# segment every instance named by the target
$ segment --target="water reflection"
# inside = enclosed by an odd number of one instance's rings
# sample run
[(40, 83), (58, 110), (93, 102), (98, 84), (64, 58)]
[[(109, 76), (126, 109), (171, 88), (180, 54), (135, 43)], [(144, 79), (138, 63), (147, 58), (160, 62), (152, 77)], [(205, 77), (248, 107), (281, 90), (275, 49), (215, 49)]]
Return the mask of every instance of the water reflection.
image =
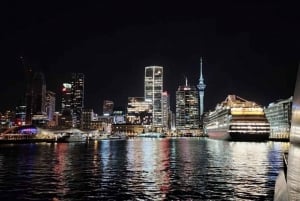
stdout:
[(289, 148), (288, 144), (272, 142), (262, 143), (232, 142), (214, 140), (203, 138), (180, 138), (148, 139), (135, 138), (130, 140), (114, 141), (103, 141), (84, 143), (37, 144), (33, 146), (28, 144), (10, 146), (1, 144), (0, 161), (0, 180), (1, 200), (50, 200), (54, 199), (65, 200), (207, 200), (272, 200), (276, 177), (282, 166), (282, 153)]
[[(66, 168), (68, 168), (69, 159), (68, 156), (68, 144), (62, 143), (58, 143), (60, 144), (55, 144), (54, 149), (55, 162), (53, 167), (53, 171), (55, 175), (55, 182), (53, 182), (58, 195), (63, 197), (64, 196), (70, 191), (69, 186), (68, 188), (67, 181)], [(56, 198), (58, 197), (53, 197)]]

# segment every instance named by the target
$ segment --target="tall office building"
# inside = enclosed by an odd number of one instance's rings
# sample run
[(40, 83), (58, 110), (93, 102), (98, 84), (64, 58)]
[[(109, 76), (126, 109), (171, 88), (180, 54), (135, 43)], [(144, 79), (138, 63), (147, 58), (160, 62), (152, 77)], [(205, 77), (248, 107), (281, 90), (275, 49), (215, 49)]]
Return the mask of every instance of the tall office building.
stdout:
[(25, 101), (26, 99), (26, 122), (27, 124), (31, 124), (34, 116), (46, 115), (46, 106), (45, 108), (46, 102), (46, 84), (44, 74), (41, 72), (34, 72), (32, 77), (32, 72), (33, 71), (29, 70), (28, 75), (26, 94)]
[(61, 103), (61, 112), (62, 114), (66, 113), (70, 113), (71, 115), (71, 110), (72, 94), (72, 85), (69, 83), (63, 83), (62, 86)]
[(84, 107), (84, 74), (80, 73), (72, 73), (71, 81), (71, 85), (72, 99), (71, 106), (73, 114), (73, 127), (80, 127), (81, 123), (81, 118), (82, 110)]
[(53, 120), (53, 118), (55, 111), (55, 106), (56, 102), (55, 93), (51, 91), (47, 90), (46, 93), (46, 103), (45, 108), (46, 106), (46, 112), (48, 120), (51, 121)]
[(111, 116), (113, 112), (114, 106), (114, 102), (109, 100), (104, 100), (103, 103), (103, 116)]
[(153, 127), (161, 127), (163, 126), (162, 113), (162, 102), (163, 82), (163, 67), (159, 66), (147, 66), (146, 68), (145, 66), (145, 71), (144, 96), (146, 101), (151, 99), (153, 108), (152, 115), (153, 123)]
[(71, 83), (63, 83), (62, 86), (61, 103), (61, 111), (62, 117), (61, 115), (62, 120), (62, 124), (67, 127), (71, 127), (73, 123), (72, 120), (72, 107), (71, 109), (72, 101), (72, 87)]
[(200, 113), (200, 117), (201, 119), (203, 114), (204, 108), (204, 91), (206, 87), (205, 83), (204, 85), (204, 80), (202, 72), (202, 58), (201, 56), (200, 63), (200, 73), (199, 84), (197, 86), (199, 90), (199, 94), (200, 102), (199, 106), (201, 107), (199, 109)]
[(169, 129), (170, 127), (169, 117), (170, 111), (170, 97), (168, 93), (168, 91), (167, 93), (166, 91), (162, 93), (162, 122), (163, 126), (165, 129)]
[(21, 56), (20, 59), (24, 69), (25, 81), (25, 104), (24, 102), (25, 109), (25, 124), (31, 124), (32, 122), (32, 108), (33, 93), (32, 86), (32, 82), (34, 71), (33, 73), (32, 67), (27, 64), (23, 56)]
[(199, 93), (196, 87), (188, 85), (187, 78), (184, 86), (179, 86), (178, 90), (176, 92), (176, 128), (179, 130), (198, 129), (199, 127)]

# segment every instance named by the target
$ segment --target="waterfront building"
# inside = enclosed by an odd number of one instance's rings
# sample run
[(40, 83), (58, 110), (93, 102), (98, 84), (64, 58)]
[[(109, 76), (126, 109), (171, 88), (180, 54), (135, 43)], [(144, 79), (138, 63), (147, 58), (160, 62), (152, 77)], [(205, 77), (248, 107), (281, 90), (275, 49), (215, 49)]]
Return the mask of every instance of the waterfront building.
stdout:
[(53, 120), (49, 122), (48, 123), (48, 127), (58, 127), (62, 125), (61, 118), (62, 120), (62, 114), (59, 112), (54, 112), (53, 116)]
[(200, 132), (195, 130), (199, 130), (199, 93), (196, 87), (194, 86), (190, 86), (188, 83), (187, 78), (184, 86), (179, 86), (178, 90), (176, 92), (176, 128), (178, 132), (185, 133), (195, 133), (191, 130), (194, 130), (194, 128), (196, 133)]
[(32, 113), (33, 115), (37, 114), (41, 114), (45, 115), (46, 113), (46, 106), (45, 108), (46, 102), (46, 83), (44, 75), (42, 72), (36, 72), (33, 77), (32, 86), (33, 97), (32, 102)]
[(72, 121), (72, 107), (71, 109), (72, 101), (72, 87), (71, 83), (63, 83), (62, 86), (61, 103), (61, 121), (59, 121), (61, 125), (68, 127), (72, 127), (73, 122)]
[(176, 131), (176, 113), (174, 113), (174, 112), (170, 110), (169, 113), (169, 121), (171, 132), (172, 132)]
[(169, 117), (170, 111), (170, 97), (168, 93), (168, 91), (167, 93), (166, 91), (162, 93), (162, 119), (163, 129), (164, 127), (167, 131), (170, 127)]
[(25, 64), (23, 57), (21, 57), (21, 60), (24, 66), (25, 76), (25, 95), (26, 117), (25, 124), (31, 124), (32, 116), (32, 102), (33, 96), (32, 83), (33, 71), (31, 67)]
[(114, 110), (112, 115), (113, 117), (113, 124), (125, 124), (126, 122), (126, 113), (124, 108), (118, 107), (114, 107)]
[(84, 129), (91, 129), (91, 123), (94, 119), (94, 114), (93, 109), (89, 109), (85, 108), (82, 111), (82, 116), (81, 114), (82, 119), (81, 117), (82, 124), (81, 128)]
[(114, 106), (114, 102), (110, 100), (104, 100), (103, 103), (103, 115), (106, 116), (111, 116), (113, 112)]
[(161, 66), (147, 66), (145, 68), (144, 93), (144, 97), (146, 101), (151, 99), (153, 108), (152, 109), (152, 126), (156, 128), (160, 128), (163, 126), (162, 113), (162, 102), (163, 82), (163, 67)]
[(0, 128), (5, 128), (12, 127), (15, 120), (15, 115), (16, 117), (15, 111), (7, 110), (4, 114), (0, 114), (1, 115), (0, 118)]
[(145, 125), (152, 125), (152, 101), (148, 99), (145, 100), (144, 97), (130, 97), (128, 98), (127, 113), (127, 122), (128, 124)]
[(47, 90), (46, 93), (46, 106), (45, 104), (46, 109), (46, 113), (49, 121), (52, 121), (53, 119), (54, 114), (55, 112), (55, 108), (56, 102), (55, 93), (51, 91)]
[(142, 125), (132, 124), (128, 124), (124, 123), (126, 124), (112, 124), (112, 133), (121, 134), (125, 134), (125, 136), (131, 137), (135, 137), (144, 132), (145, 132), (145, 127)]
[(72, 103), (71, 103), (73, 122), (73, 127), (79, 127), (81, 123), (81, 116), (82, 110), (84, 107), (84, 74), (82, 73), (72, 73), (71, 82), (72, 88)]
[(197, 86), (199, 90), (199, 94), (200, 102), (199, 107), (200, 117), (201, 119), (204, 111), (204, 91), (206, 87), (206, 84), (204, 84), (204, 80), (202, 72), (202, 58), (201, 56), (200, 63), (200, 73), (199, 84)]
[(46, 103), (46, 84), (44, 74), (41, 72), (35, 72), (32, 77), (32, 73), (31, 68), (28, 73), (27, 87), (25, 96), (26, 108), (26, 123), (31, 125), (32, 121), (33, 115), (46, 115), (46, 109), (45, 105)]
[(24, 105), (19, 105), (21, 106), (17, 106), (16, 109), (15, 124), (16, 125), (20, 126), (25, 125), (26, 121), (26, 106)]
[(270, 124), (270, 139), (285, 140), (289, 140), (290, 131), (291, 125), (292, 107), (293, 97), (289, 97), (291, 98), (280, 100), (278, 100), (275, 102), (270, 103), (266, 109), (265, 107), (265, 113), (268, 120)]

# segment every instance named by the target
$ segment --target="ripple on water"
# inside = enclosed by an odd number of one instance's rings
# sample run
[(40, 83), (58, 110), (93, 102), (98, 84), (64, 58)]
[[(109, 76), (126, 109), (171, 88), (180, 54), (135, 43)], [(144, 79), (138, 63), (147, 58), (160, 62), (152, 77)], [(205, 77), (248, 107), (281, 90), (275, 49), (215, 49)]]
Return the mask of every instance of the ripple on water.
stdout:
[(284, 150), (275, 143), (233, 143), (222, 141), (189, 138), (185, 139), (167, 139), (155, 140), (132, 139), (127, 141), (79, 144), (64, 144), (50, 145), (45, 144), (27, 145), (1, 146), (0, 159), (0, 200), (121, 200), (263, 200), (272, 200), (276, 177), (282, 165), (281, 155)]

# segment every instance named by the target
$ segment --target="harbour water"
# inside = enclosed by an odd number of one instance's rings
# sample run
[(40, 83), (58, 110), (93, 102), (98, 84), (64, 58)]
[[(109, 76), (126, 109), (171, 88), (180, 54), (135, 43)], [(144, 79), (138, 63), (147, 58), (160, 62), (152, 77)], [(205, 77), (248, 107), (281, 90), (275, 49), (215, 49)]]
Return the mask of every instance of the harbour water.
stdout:
[(273, 200), (276, 178), (283, 166), (282, 155), (289, 147), (289, 142), (233, 142), (194, 137), (192, 138), (133, 138), (125, 140), (116, 140), (92, 141), (85, 143), (50, 143), (0, 144), (0, 200), (145, 200)]

